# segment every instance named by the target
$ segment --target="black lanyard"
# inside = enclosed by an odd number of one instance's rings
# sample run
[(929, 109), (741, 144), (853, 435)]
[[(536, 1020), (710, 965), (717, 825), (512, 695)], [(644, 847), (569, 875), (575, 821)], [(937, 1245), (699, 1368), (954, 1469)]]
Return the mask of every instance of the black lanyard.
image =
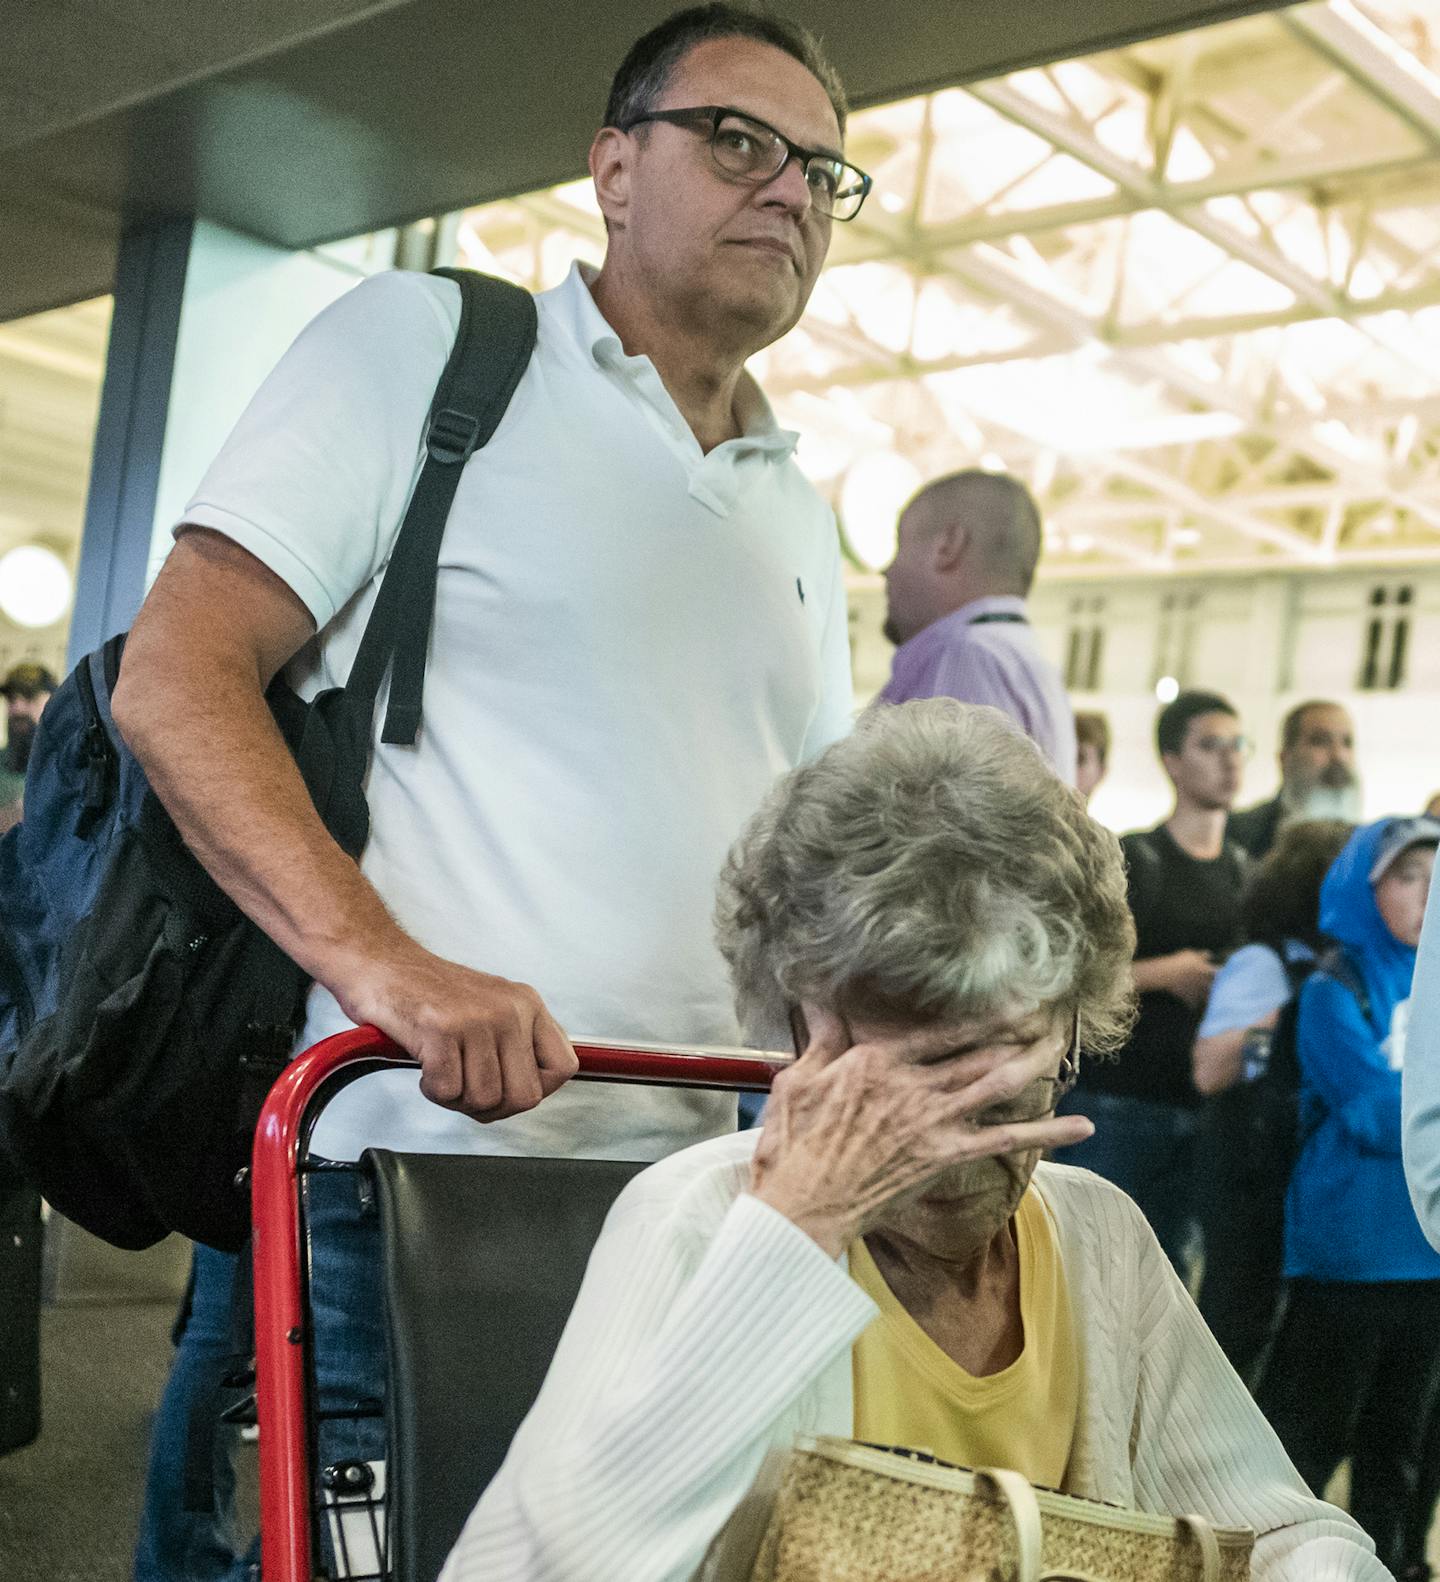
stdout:
[(989, 612), (970, 619), (966, 625), (997, 624), (1028, 624), (1027, 618), (1022, 614), (1010, 612)]

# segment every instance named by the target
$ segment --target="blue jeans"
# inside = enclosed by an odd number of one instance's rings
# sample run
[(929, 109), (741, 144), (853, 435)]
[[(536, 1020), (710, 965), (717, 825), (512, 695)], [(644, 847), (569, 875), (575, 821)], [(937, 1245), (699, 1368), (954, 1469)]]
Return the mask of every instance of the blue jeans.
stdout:
[(1196, 1215), (1196, 1163), (1201, 1111), (1136, 1097), (1076, 1088), (1061, 1101), (1057, 1113), (1086, 1115), (1096, 1127), (1093, 1137), (1055, 1153), (1058, 1162), (1090, 1170), (1124, 1190), (1141, 1209), (1182, 1280), (1188, 1283), (1195, 1258), (1198, 1227)]
[[(180, 1337), (170, 1377), (153, 1425), (147, 1481), (134, 1569), (135, 1582), (246, 1582), (257, 1573), (258, 1547), (238, 1532), (234, 1507), (234, 1435), (223, 1424), (215, 1436), (215, 1510), (204, 1514), (183, 1510), (183, 1484), (192, 1404), (210, 1387), (218, 1361), (231, 1353), (230, 1320), (236, 1257), (196, 1246), (191, 1314)], [(361, 1211), (353, 1172), (311, 1174), (309, 1192), (311, 1243), (311, 1311), (314, 1323), (316, 1371), (322, 1406), (347, 1408), (365, 1398), (384, 1401), (386, 1369), (383, 1318), (376, 1296), (380, 1288), (378, 1217)], [(380, 1460), (386, 1455), (383, 1417), (327, 1419), (320, 1424), (320, 1465), (343, 1459)]]
[(215, 1511), (208, 1513), (185, 1512), (182, 1505), (188, 1434), (192, 1409), (213, 1388), (214, 1370), (231, 1352), (231, 1294), (237, 1259), (197, 1244), (193, 1256), (190, 1312), (176, 1350), (169, 1379), (153, 1423), (147, 1477), (134, 1569), (135, 1582), (218, 1582), (235, 1572), (239, 1539), (234, 1515), (234, 1470), (231, 1458), (218, 1447), (229, 1435), (219, 1434), (214, 1465)]

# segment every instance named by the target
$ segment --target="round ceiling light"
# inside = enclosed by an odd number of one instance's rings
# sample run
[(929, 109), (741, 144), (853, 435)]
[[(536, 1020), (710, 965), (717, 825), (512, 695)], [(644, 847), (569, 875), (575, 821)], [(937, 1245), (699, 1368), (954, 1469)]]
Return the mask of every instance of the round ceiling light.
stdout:
[(0, 611), (16, 625), (33, 629), (48, 627), (57, 622), (69, 608), (73, 591), (70, 573), (61, 558), (51, 550), (41, 545), (24, 545), (11, 550), (0, 558)]
[(913, 462), (891, 451), (879, 451), (860, 457), (849, 470), (841, 491), (840, 510), (846, 539), (857, 556), (870, 570), (879, 570), (888, 565), (895, 553), (897, 519), (902, 509), (918, 490), (923, 479)]

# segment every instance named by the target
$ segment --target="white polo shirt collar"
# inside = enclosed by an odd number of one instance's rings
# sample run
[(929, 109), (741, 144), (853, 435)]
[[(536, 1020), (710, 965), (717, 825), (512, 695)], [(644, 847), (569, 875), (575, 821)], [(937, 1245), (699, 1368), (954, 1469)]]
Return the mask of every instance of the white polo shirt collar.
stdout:
[(590, 287), (599, 272), (594, 267), (577, 261), (563, 282), (542, 297), (560, 327), (594, 366), (623, 385), (645, 406), (662, 435), (688, 465), (692, 495), (723, 512), (733, 502), (734, 488), (722, 482), (745, 457), (757, 455), (774, 464), (782, 464), (792, 456), (800, 437), (796, 431), (781, 429), (763, 392), (748, 371), (742, 373), (736, 392), (736, 411), (743, 433), (704, 454), (648, 355), (627, 356), (620, 339), (596, 305)]

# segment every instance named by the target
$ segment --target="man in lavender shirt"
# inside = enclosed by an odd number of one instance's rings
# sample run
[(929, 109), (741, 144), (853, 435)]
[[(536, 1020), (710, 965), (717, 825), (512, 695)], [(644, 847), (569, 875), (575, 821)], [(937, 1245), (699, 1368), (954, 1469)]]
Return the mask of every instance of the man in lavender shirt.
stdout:
[(944, 694), (968, 703), (993, 705), (1012, 717), (1038, 745), (1062, 780), (1075, 783), (1077, 746), (1073, 713), (1057, 669), (1042, 656), (1026, 617), (1025, 600), (1032, 582), (1042, 543), (1040, 515), (1025, 485), (1007, 475), (965, 469), (927, 484), (903, 510), (898, 525), (896, 554), (885, 574), (888, 606), (885, 634), (898, 646), (890, 680), (876, 701), (895, 704)]

